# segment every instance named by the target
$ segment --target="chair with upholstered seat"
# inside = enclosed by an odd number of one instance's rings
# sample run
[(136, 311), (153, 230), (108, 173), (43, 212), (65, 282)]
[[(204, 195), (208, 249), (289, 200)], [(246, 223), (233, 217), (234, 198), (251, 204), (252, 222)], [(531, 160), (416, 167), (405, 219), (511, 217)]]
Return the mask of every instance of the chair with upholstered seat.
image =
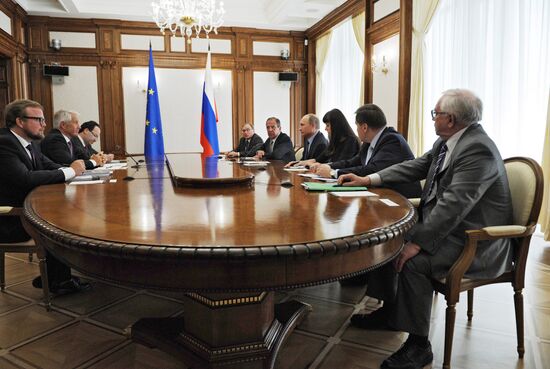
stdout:
[[(5, 252), (16, 253), (29, 253), (29, 261), (32, 261), (33, 257), (33, 253), (36, 252), (37, 247), (32, 239), (28, 241), (24, 242), (5, 242), (0, 239), (0, 289), (3, 291), (5, 288)], [(0, 217), (11, 216), (20, 216), (22, 213), (22, 209), (14, 207), (6, 206), (0, 206)]]
[(304, 148), (302, 147), (301, 147), (296, 150), (295, 149), (295, 153), (296, 161), (298, 161), (302, 160)]
[[(451, 356), (456, 312), (455, 307), (461, 292), (468, 291), (468, 308), (467, 317), (470, 322), (473, 316), (473, 288), (496, 283), (511, 283), (514, 293), (517, 339), (517, 349), (519, 358), (523, 358), (525, 350), (524, 345), (523, 291), (526, 265), (531, 237), (535, 230), (542, 202), (544, 180), (542, 170), (538, 163), (529, 158), (519, 157), (514, 157), (504, 160), (511, 193), (513, 209), (513, 224), (466, 231), (467, 240), (463, 252), (451, 268), (446, 278), (432, 281), (436, 291), (443, 294), (447, 302), (446, 315), (444, 358), (443, 369), (449, 369)], [(504, 238), (516, 239), (513, 263), (513, 269), (493, 279), (485, 279), (481, 280), (464, 278), (464, 274), (469, 268), (476, 253), (478, 243), (482, 241), (499, 239)]]

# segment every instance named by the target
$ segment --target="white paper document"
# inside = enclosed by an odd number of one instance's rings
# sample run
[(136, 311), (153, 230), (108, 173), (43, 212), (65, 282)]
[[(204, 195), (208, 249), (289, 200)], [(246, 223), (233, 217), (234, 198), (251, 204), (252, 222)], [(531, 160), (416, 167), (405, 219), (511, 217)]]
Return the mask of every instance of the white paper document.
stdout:
[(337, 197), (374, 197), (378, 196), (378, 195), (369, 191), (348, 191), (346, 192), (329, 192), (329, 194), (330, 194)]
[(399, 206), (398, 204), (388, 199), (380, 199), (380, 201), (389, 206), (396, 207), (394, 206)]
[(302, 173), (298, 174), (298, 175), (303, 177), (317, 179), (319, 176), (317, 174), (311, 173)]
[(106, 182), (103, 180), (90, 180), (88, 181), (78, 181), (74, 182), (74, 181), (69, 183), (69, 185), (80, 185), (97, 184), (102, 184)]
[(308, 169), (302, 166), (292, 166), (294, 167), (284, 168), (285, 171), (292, 172), (307, 172), (308, 170)]
[(243, 163), (244, 166), (249, 167), (262, 167), (266, 166), (271, 162), (265, 161), (258, 161), (256, 162), (247, 162)]
[[(105, 180), (91, 180), (87, 181), (81, 181), (71, 182), (67, 184), (69, 185), (79, 185), (98, 184), (103, 184), (107, 183)], [(111, 179), (108, 183), (115, 183), (118, 181), (115, 179)]]
[(317, 177), (312, 178), (319, 181), (321, 181), (329, 183), (333, 183), (338, 181), (337, 179), (333, 178), (329, 178), (321, 177), (317, 176)]
[(127, 169), (128, 167), (126, 163), (108, 163), (104, 165), (104, 168), (108, 170), (120, 170)]

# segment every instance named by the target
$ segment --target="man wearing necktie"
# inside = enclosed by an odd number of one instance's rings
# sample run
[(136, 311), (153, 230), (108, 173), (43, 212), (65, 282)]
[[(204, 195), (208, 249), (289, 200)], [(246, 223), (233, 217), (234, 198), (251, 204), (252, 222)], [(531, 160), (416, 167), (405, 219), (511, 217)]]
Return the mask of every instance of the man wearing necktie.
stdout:
[[(311, 166), (314, 173), (327, 178), (335, 178), (348, 173), (352, 173), (362, 176), (374, 173), (395, 164), (414, 159), (412, 152), (403, 136), (387, 125), (386, 117), (381, 108), (374, 104), (365, 104), (356, 111), (356, 128), (359, 138), (363, 143), (358, 154), (350, 159), (338, 161), (326, 164), (315, 164)], [(408, 198), (420, 197), (421, 187), (417, 180), (410, 183), (403, 183), (388, 185), (387, 187), (391, 188)]]
[(317, 116), (313, 114), (305, 114), (300, 121), (300, 132), (304, 140), (304, 149), (301, 161), (302, 160), (316, 159), (322, 155), (328, 146), (328, 141), (320, 131), (320, 122)]
[[(478, 122), (482, 116), (482, 101), (469, 90), (454, 89), (444, 92), (431, 113), (438, 138), (430, 151), (417, 159), (392, 166), (377, 173), (362, 177), (351, 174), (340, 177), (338, 181), (344, 185), (377, 185), (426, 179), (419, 210), (421, 220), (407, 233), (404, 248), (392, 264), (378, 269), (378, 279), (375, 274), (369, 280), (367, 295), (384, 300), (384, 306), (371, 314), (355, 314), (351, 320), (352, 325), (367, 329), (392, 329), (408, 332), (409, 337), (402, 347), (382, 363), (382, 369), (411, 368), (421, 368), (433, 361), (431, 346), (428, 340), (433, 293), (431, 278), (444, 277), (463, 250), (466, 238), (465, 230), (508, 224), (512, 222), (512, 207), (508, 181), (503, 161), (497, 148)], [(479, 249), (465, 277), (484, 278), (494, 278), (511, 269), (513, 249), (508, 238), (487, 242)]]
[(78, 159), (83, 160), (87, 169), (92, 169), (97, 166), (103, 165), (105, 160), (102, 154), (96, 154), (89, 156), (83, 150), (75, 146), (70, 140), (78, 135), (80, 126), (78, 113), (61, 110), (54, 114), (53, 121), (53, 128), (41, 142), (41, 147), (42, 153), (55, 163), (62, 165), (68, 165), (73, 161)]
[(280, 120), (275, 117), (271, 117), (266, 120), (266, 129), (268, 137), (261, 148), (256, 152), (255, 158), (267, 160), (280, 160), (286, 163), (295, 160), (294, 148), (291, 140), (289, 136), (281, 132)]
[(263, 142), (260, 136), (255, 133), (252, 124), (247, 123), (242, 126), (242, 136), (237, 147), (232, 151), (226, 154), (229, 157), (253, 157), (256, 153), (262, 146)]
[(101, 134), (101, 129), (98, 123), (94, 121), (87, 121), (82, 124), (77, 135), (71, 138), (72, 146), (78, 150), (82, 150), (85, 156), (84, 159), (89, 159), (95, 154), (100, 154), (106, 163), (110, 162), (114, 159), (114, 155), (96, 151), (92, 146), (99, 138)]
[[(45, 120), (42, 107), (39, 103), (29, 100), (16, 100), (5, 107), (5, 118), (6, 128), (0, 129), (0, 167), (4, 173), (0, 177), (0, 205), (18, 207), (22, 207), (24, 200), (28, 193), (38, 186), (57, 183), (62, 183), (85, 171), (83, 160), (73, 161), (70, 166), (64, 167), (53, 162), (43, 155), (37, 141), (44, 137)], [(46, 252), (47, 273), (51, 292), (58, 294), (76, 292), (90, 287), (90, 285), (71, 275), (70, 268)], [(22, 242), (31, 239), (23, 227), (19, 217), (6, 217), (0, 224), (0, 239), (4, 242)], [(41, 288), (41, 277), (33, 279), (33, 286)]]

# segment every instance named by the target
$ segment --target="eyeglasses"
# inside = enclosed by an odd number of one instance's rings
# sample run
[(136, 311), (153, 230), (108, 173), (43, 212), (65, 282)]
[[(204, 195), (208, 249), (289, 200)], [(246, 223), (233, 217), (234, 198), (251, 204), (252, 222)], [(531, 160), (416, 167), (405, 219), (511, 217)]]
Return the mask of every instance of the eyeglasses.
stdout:
[(40, 124), (44, 124), (46, 120), (44, 117), (27, 116), (23, 116), (22, 118), (24, 119), (28, 119), (37, 120)]
[(244, 128), (246, 129), (242, 129), (242, 132), (250, 131), (252, 129), (248, 128)]
[(99, 138), (99, 135), (95, 134), (93, 131), (89, 131), (93, 137), (94, 136), (96, 139)]
[(434, 119), (439, 115), (450, 115), (449, 113), (445, 112), (438, 112), (434, 109), (435, 110), (431, 110), (431, 115), (433, 120)]

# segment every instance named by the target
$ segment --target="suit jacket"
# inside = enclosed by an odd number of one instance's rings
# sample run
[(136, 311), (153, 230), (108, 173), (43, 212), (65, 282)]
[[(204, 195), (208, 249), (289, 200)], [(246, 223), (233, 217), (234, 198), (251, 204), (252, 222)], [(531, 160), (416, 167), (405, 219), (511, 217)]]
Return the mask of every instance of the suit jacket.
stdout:
[(73, 148), (76, 147), (84, 153), (87, 159), (90, 159), (91, 156), (98, 153), (93, 147), (89, 144), (84, 145), (80, 139), (79, 137), (75, 136), (70, 139), (73, 144)]
[[(11, 131), (5, 127), (0, 130), (0, 167), (3, 173), (0, 177), (0, 205), (9, 206), (21, 207), (25, 198), (29, 192), (37, 186), (55, 183), (62, 183), (66, 180), (62, 171), (57, 169), (62, 166), (54, 163), (42, 154), (40, 150), (40, 145), (36, 142), (32, 142), (33, 154), (35, 158), (35, 168), (26, 150)], [(28, 240), (29, 238), (23, 228), (20, 219), (15, 217), (4, 217), (0, 223), (0, 239), (5, 242), (15, 242)]]
[(316, 159), (322, 156), (322, 155), (328, 146), (328, 141), (325, 137), (321, 132), (317, 132), (308, 150), (307, 147), (307, 140), (305, 140), (304, 145), (304, 153), (301, 160)]
[[(435, 266), (438, 260), (449, 262), (449, 257), (456, 259), (457, 251), (463, 249), (466, 230), (512, 223), (512, 205), (507, 176), (503, 162), (497, 147), (479, 124), (472, 124), (459, 139), (449, 159), (449, 164), (436, 176), (437, 186), (434, 195), (429, 197), (424, 194), (425, 199), (421, 208), (422, 220), (414, 226), (409, 233), (410, 240), (416, 243), (426, 252), (432, 255)], [(511, 269), (512, 255), (513, 249), (510, 245), (510, 240), (486, 241), (479, 245), (476, 256), (467, 275), (478, 278), (493, 278)], [(432, 177), (439, 151), (445, 142), (438, 138), (431, 150), (419, 158), (390, 167), (378, 173), (384, 183), (409, 182)]]
[(72, 156), (68, 145), (62, 133), (57, 129), (52, 129), (41, 142), (42, 153), (54, 162), (68, 167), (74, 160), (80, 159), (84, 160), (86, 169), (94, 169), (94, 164), (89, 159), (81, 148), (73, 144), (73, 154)]
[[(360, 176), (365, 176), (379, 171), (395, 164), (414, 159), (414, 156), (402, 135), (397, 132), (391, 127), (386, 127), (380, 136), (369, 161), (366, 165), (362, 165), (365, 162), (370, 144), (364, 143), (361, 147), (359, 154), (348, 160), (343, 160), (331, 163), (330, 166), (334, 169), (339, 169), (338, 175), (353, 173)], [(415, 180), (408, 183), (399, 183), (383, 184), (387, 187), (393, 189), (408, 198), (412, 198), (419, 197), (422, 191), (419, 180)]]
[(266, 153), (264, 157), (267, 160), (281, 160), (287, 163), (291, 161), (295, 160), (295, 155), (292, 142), (289, 136), (281, 132), (277, 138), (274, 145), (272, 152), (268, 154), (267, 148), (269, 144), (270, 140), (269, 138), (265, 141), (261, 149)]
[(328, 147), (320, 156), (316, 158), (316, 161), (322, 163), (328, 163), (340, 161), (350, 159), (359, 153), (360, 148), (359, 139), (355, 136), (349, 136), (343, 138), (340, 143), (336, 144), (334, 152), (330, 154)]
[(240, 157), (250, 157), (255, 155), (257, 151), (262, 148), (263, 142), (260, 136), (256, 134), (252, 134), (254, 135), (250, 138), (250, 142), (247, 146), (246, 139), (242, 136), (237, 147), (234, 151), (239, 153)]

